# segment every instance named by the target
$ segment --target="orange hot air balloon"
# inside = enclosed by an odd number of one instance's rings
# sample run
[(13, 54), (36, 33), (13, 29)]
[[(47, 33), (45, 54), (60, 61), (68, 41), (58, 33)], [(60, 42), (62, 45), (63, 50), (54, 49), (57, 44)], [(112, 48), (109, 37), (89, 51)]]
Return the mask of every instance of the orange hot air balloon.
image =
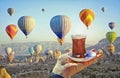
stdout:
[(79, 14), (79, 16), (81, 20), (86, 26), (88, 28), (93, 21), (95, 16), (94, 12), (92, 10), (88, 9), (83, 9)]
[(13, 39), (17, 33), (18, 31), (18, 29), (16, 25), (12, 24), (11, 24), (6, 27), (6, 31), (10, 38)]

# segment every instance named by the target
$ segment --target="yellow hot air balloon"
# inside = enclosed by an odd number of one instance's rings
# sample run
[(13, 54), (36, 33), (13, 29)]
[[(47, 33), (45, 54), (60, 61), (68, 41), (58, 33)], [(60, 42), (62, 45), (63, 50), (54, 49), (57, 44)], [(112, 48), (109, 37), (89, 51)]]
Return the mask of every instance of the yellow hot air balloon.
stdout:
[(112, 44), (111, 44), (107, 46), (108, 51), (112, 53), (116, 52), (115, 51), (115, 46)]
[(11, 24), (6, 27), (6, 31), (10, 38), (13, 39), (17, 33), (18, 31), (18, 29), (16, 25), (12, 24)]
[(14, 12), (14, 9), (12, 8), (8, 8), (7, 12), (8, 12), (10, 16), (12, 16)]
[(58, 57), (61, 56), (61, 50), (60, 52), (57, 48), (54, 53), (55, 60), (56, 59), (60, 58)]
[(88, 28), (93, 21), (95, 17), (95, 16), (94, 12), (90, 9), (83, 9), (79, 14), (79, 16), (81, 20), (86, 26)]
[(61, 45), (65, 42), (65, 38), (59, 39), (61, 38), (57, 38), (58, 43)]
[(11, 77), (8, 72), (7, 72), (5, 67), (0, 67), (0, 78), (11, 78)]

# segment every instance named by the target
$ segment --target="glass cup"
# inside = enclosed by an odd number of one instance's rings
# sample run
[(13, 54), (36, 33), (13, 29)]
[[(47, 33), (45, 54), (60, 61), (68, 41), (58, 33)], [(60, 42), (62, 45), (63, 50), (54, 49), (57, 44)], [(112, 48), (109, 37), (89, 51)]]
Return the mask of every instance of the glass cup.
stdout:
[(85, 48), (85, 44), (86, 36), (84, 35), (72, 35), (72, 56), (76, 58), (85, 58), (86, 49)]

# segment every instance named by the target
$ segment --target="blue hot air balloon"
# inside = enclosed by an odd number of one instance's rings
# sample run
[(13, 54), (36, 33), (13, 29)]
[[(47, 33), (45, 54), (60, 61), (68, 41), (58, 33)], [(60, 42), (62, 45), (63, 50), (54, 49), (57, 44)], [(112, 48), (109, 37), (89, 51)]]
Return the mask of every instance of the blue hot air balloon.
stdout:
[(51, 19), (50, 24), (50, 26), (52, 30), (58, 38), (58, 42), (62, 45), (63, 41), (64, 43), (64, 38), (65, 36), (69, 31), (71, 27), (71, 21), (69, 17), (64, 15), (59, 15), (55, 16)]
[(110, 29), (112, 30), (115, 26), (115, 23), (113, 22), (111, 22), (108, 24)]

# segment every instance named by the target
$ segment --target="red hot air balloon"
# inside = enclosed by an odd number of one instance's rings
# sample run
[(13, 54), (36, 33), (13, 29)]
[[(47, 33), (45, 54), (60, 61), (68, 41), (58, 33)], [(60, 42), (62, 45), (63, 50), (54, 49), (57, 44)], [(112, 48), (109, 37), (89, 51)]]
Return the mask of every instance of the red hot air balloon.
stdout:
[(18, 31), (18, 29), (16, 25), (12, 24), (11, 24), (6, 27), (6, 31), (10, 38), (13, 39), (17, 33)]

